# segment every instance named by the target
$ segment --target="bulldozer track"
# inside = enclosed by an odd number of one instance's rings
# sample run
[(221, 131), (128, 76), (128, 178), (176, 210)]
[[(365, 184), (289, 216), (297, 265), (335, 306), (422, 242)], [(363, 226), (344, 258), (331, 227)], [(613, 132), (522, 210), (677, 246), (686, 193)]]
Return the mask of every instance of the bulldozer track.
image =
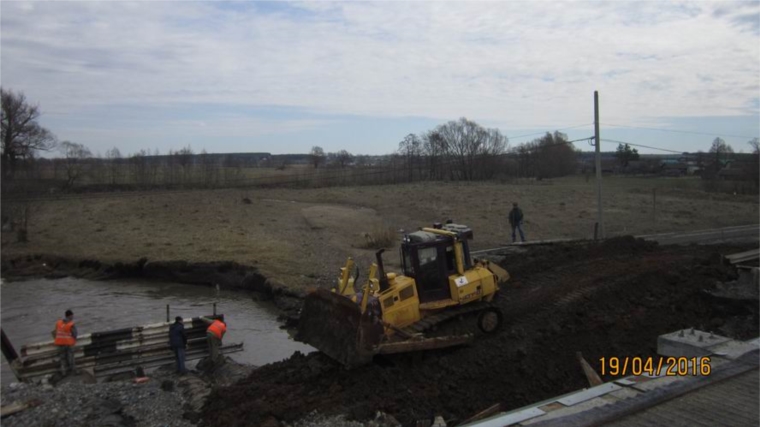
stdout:
[(454, 309), (450, 309), (425, 318), (419, 322), (402, 329), (405, 332), (411, 334), (421, 333), (435, 326), (453, 318), (463, 315), (484, 310), (495, 306), (488, 302), (477, 302), (458, 307)]

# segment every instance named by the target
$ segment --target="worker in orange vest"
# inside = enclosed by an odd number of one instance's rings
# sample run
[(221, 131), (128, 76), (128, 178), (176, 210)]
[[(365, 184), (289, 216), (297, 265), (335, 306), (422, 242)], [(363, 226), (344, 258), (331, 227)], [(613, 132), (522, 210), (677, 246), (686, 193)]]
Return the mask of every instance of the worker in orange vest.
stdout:
[(70, 310), (66, 310), (64, 318), (57, 321), (55, 329), (52, 332), (54, 339), (54, 344), (60, 348), (60, 367), (62, 375), (67, 375), (67, 371), (66, 367), (68, 366), (68, 373), (75, 373), (74, 345), (75, 346), (78, 333), (73, 320), (73, 312)]
[(207, 329), (207, 338), (209, 346), (211, 360), (215, 364), (221, 362), (220, 353), (219, 349), (222, 343), (222, 339), (225, 334), (227, 329), (226, 324), (223, 320), (206, 318), (207, 317), (200, 317), (205, 323), (210, 325)]

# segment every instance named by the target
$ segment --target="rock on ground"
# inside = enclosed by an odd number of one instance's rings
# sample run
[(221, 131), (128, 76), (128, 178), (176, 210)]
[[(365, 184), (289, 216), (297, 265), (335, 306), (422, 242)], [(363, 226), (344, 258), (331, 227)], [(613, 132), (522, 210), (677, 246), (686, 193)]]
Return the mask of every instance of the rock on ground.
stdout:
[(0, 400), (3, 406), (15, 403), (35, 402), (34, 406), (3, 419), (3, 427), (21, 426), (60, 427), (66, 426), (157, 427), (195, 427), (201, 409), (214, 386), (231, 384), (248, 375), (255, 367), (240, 364), (228, 358), (225, 363), (218, 366), (204, 366), (205, 360), (199, 364), (200, 371), (180, 376), (174, 374), (172, 366), (164, 366), (148, 374), (150, 379), (146, 383), (135, 384), (127, 374), (124, 381), (100, 383), (90, 383), (91, 378), (85, 375), (70, 376), (62, 379), (54, 386), (48, 384), (40, 385), (20, 383), (13, 383), (3, 388)]

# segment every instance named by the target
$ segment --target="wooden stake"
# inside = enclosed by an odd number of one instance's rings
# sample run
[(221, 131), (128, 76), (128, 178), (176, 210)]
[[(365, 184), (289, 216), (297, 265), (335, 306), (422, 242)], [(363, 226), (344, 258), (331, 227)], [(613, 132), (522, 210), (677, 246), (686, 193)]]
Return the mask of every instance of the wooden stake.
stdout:
[(599, 376), (583, 357), (581, 352), (576, 352), (576, 357), (580, 363), (586, 377), (591, 387), (603, 384), (603, 382)]

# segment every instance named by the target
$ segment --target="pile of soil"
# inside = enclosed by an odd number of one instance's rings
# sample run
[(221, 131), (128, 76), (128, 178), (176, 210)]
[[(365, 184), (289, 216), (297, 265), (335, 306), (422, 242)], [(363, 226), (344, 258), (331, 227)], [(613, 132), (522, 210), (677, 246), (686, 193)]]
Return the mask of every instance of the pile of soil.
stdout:
[(704, 292), (715, 288), (716, 283), (734, 279), (735, 271), (721, 264), (719, 255), (742, 251), (747, 247), (663, 246), (630, 238), (616, 238), (603, 243), (565, 244), (531, 248), (525, 253), (510, 255), (502, 263), (512, 276), (497, 301), (505, 315), (505, 325), (498, 333), (478, 339), (473, 346), (377, 359), (374, 364), (347, 371), (322, 354), (295, 354), (290, 359), (260, 368), (242, 382), (213, 391), (203, 413), (204, 426), (258, 425), (280, 421), (292, 422), (316, 410), (324, 414), (346, 414), (357, 420), (371, 419), (377, 410), (390, 414), (405, 425), (440, 414), (449, 422), (459, 422), (498, 402), (507, 410), (589, 386), (574, 355), (579, 350), (597, 371), (600, 357), (623, 356), (656, 356), (656, 341), (659, 334), (693, 326), (742, 340), (758, 336), (758, 305), (731, 305)]

